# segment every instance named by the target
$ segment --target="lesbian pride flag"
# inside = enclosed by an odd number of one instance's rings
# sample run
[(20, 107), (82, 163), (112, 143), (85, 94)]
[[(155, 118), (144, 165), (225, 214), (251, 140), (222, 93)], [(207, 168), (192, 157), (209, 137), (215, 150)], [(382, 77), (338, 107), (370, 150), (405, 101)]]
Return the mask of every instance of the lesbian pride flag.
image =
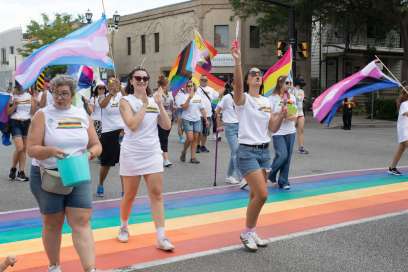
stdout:
[(103, 15), (101, 19), (91, 24), (85, 26), (69, 34), (68, 35), (40, 48), (35, 51), (18, 66), (16, 72), (16, 80), (22, 85), (23, 89), (27, 89), (36, 81), (42, 70), (48, 66), (55, 65), (64, 65), (75, 64), (99, 67), (113, 69), (113, 61), (107, 56), (109, 52), (109, 46), (107, 36), (107, 30), (106, 17)]
[(268, 70), (263, 77), (263, 79), (264, 89), (262, 94), (265, 96), (270, 96), (273, 92), (277, 84), (277, 79), (281, 76), (287, 76), (290, 74), (292, 67), (292, 49), (290, 46), (289, 48), (286, 52), (281, 59), (280, 59), (271, 67)]

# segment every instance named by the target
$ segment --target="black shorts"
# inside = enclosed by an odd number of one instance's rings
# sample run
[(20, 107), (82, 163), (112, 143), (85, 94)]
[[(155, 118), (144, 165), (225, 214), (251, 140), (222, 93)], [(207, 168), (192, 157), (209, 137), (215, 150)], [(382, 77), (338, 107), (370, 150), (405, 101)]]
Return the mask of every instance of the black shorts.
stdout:
[(28, 120), (20, 120), (10, 119), (9, 122), (11, 130), (11, 133), (13, 137), (27, 137), (28, 132), (31, 121), (30, 119)]
[(100, 157), (100, 161), (102, 166), (115, 166), (115, 164), (119, 162), (120, 152), (120, 148), (119, 137), (122, 130), (117, 130), (109, 132), (103, 133), (102, 132), (100, 140), (102, 147), (102, 153)]

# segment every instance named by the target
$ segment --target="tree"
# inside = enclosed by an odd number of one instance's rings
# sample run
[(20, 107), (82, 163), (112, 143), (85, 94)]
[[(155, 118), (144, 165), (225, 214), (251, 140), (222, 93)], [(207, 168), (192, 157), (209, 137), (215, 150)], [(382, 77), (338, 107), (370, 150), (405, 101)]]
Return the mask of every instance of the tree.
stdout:
[[(281, 0), (279, 1), (286, 4), (294, 5), (296, 10), (296, 15), (297, 29), (304, 30), (318, 22), (325, 26), (330, 25), (343, 31), (345, 40), (346, 50), (353, 35), (358, 35), (362, 33), (366, 33), (374, 29), (377, 40), (383, 39), (391, 30), (395, 30), (401, 33), (402, 46), (404, 50), (402, 77), (403, 80), (408, 80), (408, 0), (390, 0), (388, 1), (380, 0)], [(288, 22), (287, 17), (288, 11), (284, 8), (272, 5), (266, 0), (230, 0), (236, 15), (244, 18), (252, 15), (259, 16), (258, 22), (266, 37), (270, 37), (270, 33), (277, 33), (277, 35), (283, 35), (287, 29)]]

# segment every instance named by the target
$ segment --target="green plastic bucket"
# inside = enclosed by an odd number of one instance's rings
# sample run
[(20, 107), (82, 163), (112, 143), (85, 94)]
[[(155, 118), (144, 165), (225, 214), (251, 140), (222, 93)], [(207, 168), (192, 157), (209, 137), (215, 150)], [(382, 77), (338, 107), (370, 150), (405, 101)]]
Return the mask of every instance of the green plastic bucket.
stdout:
[(63, 185), (67, 187), (78, 185), (82, 183), (89, 182), (91, 180), (89, 163), (88, 156), (88, 152), (84, 152), (83, 154), (74, 156), (69, 156), (63, 159), (57, 159), (57, 166)]

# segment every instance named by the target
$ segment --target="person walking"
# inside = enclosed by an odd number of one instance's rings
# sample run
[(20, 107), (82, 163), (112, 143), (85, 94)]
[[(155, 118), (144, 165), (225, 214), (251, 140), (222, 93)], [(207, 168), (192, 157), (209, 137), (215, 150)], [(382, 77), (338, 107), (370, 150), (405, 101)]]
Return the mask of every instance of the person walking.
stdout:
[(60, 180), (56, 182), (52, 181), (53, 188), (45, 187), (46, 177), (57, 175), (56, 171), (57, 165), (57, 158), (61, 159), (70, 154), (75, 155), (87, 149), (90, 161), (101, 153), (101, 146), (91, 119), (83, 109), (71, 105), (75, 91), (76, 83), (74, 79), (68, 76), (62, 75), (56, 77), (52, 80), (54, 88), (53, 93), (53, 104), (41, 109), (34, 115), (27, 140), (27, 149), (29, 156), (37, 162), (31, 168), (30, 181), (30, 188), (39, 206), (43, 221), (42, 241), (49, 261), (48, 272), (60, 272), (60, 255), (62, 235), (62, 229), (65, 218), (72, 229), (72, 238), (74, 247), (79, 256), (83, 270), (88, 272), (95, 271), (95, 253), (93, 236), (90, 224), (90, 220), (92, 212), (92, 200), (91, 181), (72, 187), (70, 191), (53, 190)]
[[(290, 184), (288, 178), (292, 153), (296, 134), (296, 130), (295, 123), (297, 119), (297, 115), (296, 98), (288, 92), (291, 84), (287, 76), (280, 76), (277, 80), (277, 84), (273, 93), (269, 98), (272, 108), (272, 112), (277, 113), (282, 111), (282, 107), (287, 107), (288, 111), (287, 116), (282, 123), (278, 131), (275, 132), (272, 137), (275, 155), (268, 178), (273, 183), (277, 181), (280, 189), (290, 190)], [(278, 172), (280, 177), (277, 179)]]
[[(170, 119), (173, 115), (174, 109), (174, 99), (172, 95), (168, 92), (168, 82), (167, 78), (163, 75), (160, 75), (157, 83), (158, 87), (157, 91), (162, 90), (161, 94), (162, 94), (163, 105)], [(172, 164), (169, 159), (168, 148), (168, 140), (171, 130), (171, 128), (168, 130), (163, 129), (159, 124), (158, 126), (158, 130), (161, 149), (163, 152), (163, 163), (165, 167), (170, 167)]]
[(99, 183), (96, 194), (97, 197), (104, 197), (104, 183), (111, 167), (113, 167), (119, 162), (120, 150), (120, 136), (123, 130), (124, 126), (123, 120), (122, 120), (119, 108), (119, 102), (122, 97), (120, 81), (113, 77), (108, 80), (108, 94), (105, 96), (100, 96), (98, 101), (99, 105), (102, 110), (101, 119), (102, 131), (100, 139), (102, 146), (102, 153), (100, 157), (100, 162)]
[(210, 135), (213, 112), (212, 103), (213, 100), (218, 98), (219, 93), (209, 86), (208, 85), (208, 79), (206, 75), (201, 75), (200, 80), (200, 85), (197, 89), (197, 93), (201, 98), (203, 104), (206, 111), (206, 120), (204, 120), (204, 116), (202, 116), (202, 130), (200, 133), (199, 144), (198, 142), (196, 153), (206, 153), (210, 152), (206, 146), (208, 136)]
[(182, 106), (183, 111), (182, 114), (182, 119), (183, 129), (186, 134), (186, 142), (184, 143), (184, 147), (181, 154), (180, 159), (182, 162), (186, 162), (186, 155), (187, 149), (191, 147), (191, 156), (190, 163), (197, 164), (201, 163), (196, 158), (196, 151), (199, 140), (199, 136), (202, 131), (202, 121), (204, 124), (204, 126), (209, 126), (207, 115), (203, 101), (201, 96), (197, 94), (195, 85), (191, 79), (186, 84), (186, 93), (180, 93), (176, 98), (176, 103)]
[(303, 79), (303, 78), (300, 77), (294, 80), (294, 88), (291, 88), (289, 92), (296, 98), (297, 115), (296, 126), (297, 137), (298, 151), (301, 154), (307, 155), (309, 152), (304, 146), (304, 135), (305, 117), (303, 108), (303, 104), (305, 97), (305, 93), (303, 89), (302, 88), (306, 85)]
[(398, 147), (393, 157), (391, 164), (388, 169), (388, 173), (394, 175), (399, 176), (403, 174), (397, 169), (397, 165), (399, 162), (404, 152), (408, 146), (408, 94), (403, 90), (401, 90), (401, 94), (397, 100), (397, 108), (399, 111), (397, 123)]
[(179, 138), (179, 140), (178, 140), (180, 144), (184, 144), (185, 143), (185, 139), (183, 135), (184, 133), (182, 123), (182, 117), (183, 107), (182, 109), (181, 105), (177, 104), (178, 99), (176, 98), (179, 96), (184, 96), (185, 92), (185, 90), (184, 89), (180, 89), (177, 93), (175, 97), (175, 108), (176, 106), (175, 113), (175, 119), (177, 126), (177, 130)]
[(122, 98), (120, 102), (120, 112), (125, 124), (125, 134), (121, 148), (120, 159), (120, 175), (122, 176), (124, 191), (124, 196), (122, 199), (120, 212), (121, 224), (120, 230), (117, 239), (121, 242), (128, 242), (129, 238), (128, 221), (134, 200), (137, 194), (142, 176), (146, 183), (151, 206), (151, 210), (157, 233), (157, 247), (162, 250), (167, 251), (171, 251), (175, 248), (165, 234), (164, 208), (162, 192), (163, 190), (163, 160), (158, 133), (158, 125), (165, 130), (171, 129), (171, 121), (164, 107), (162, 98), (164, 90), (160, 87), (154, 96), (154, 98), (149, 96), (151, 92), (148, 86), (150, 77), (146, 70), (142, 68), (137, 68), (130, 72), (126, 89), (127, 95)]
[[(34, 90), (32, 96), (29, 91), (24, 91), (21, 86), (21, 85), (16, 82), (14, 92), (11, 97), (10, 103), (7, 112), (10, 117), (9, 124), (11, 129), (11, 133), (15, 148), (12, 159), (12, 165), (9, 174), (9, 179), (12, 181), (17, 180), (25, 182), (29, 181), (29, 179), (25, 174), (27, 136), (32, 116), (35, 112), (37, 107), (37, 92)], [(18, 173), (17, 170), (17, 165), (18, 167)]]
[(234, 93), (230, 92), (223, 96), (217, 107), (215, 112), (217, 120), (217, 131), (225, 131), (225, 136), (229, 146), (230, 150), (230, 158), (227, 173), (226, 183), (233, 184), (238, 184), (242, 180), (242, 176), (239, 170), (238, 166), (237, 153), (239, 144), (238, 143), (238, 139), (239, 123), (237, 115), (235, 110), (234, 99), (233, 101)]
[(267, 241), (259, 238), (256, 232), (256, 227), (259, 215), (262, 208), (267, 199), (268, 193), (266, 175), (266, 170), (270, 164), (270, 154), (268, 149), (270, 140), (269, 131), (276, 132), (279, 128), (285, 116), (286, 106), (282, 107), (282, 112), (275, 114), (271, 112), (271, 105), (267, 98), (260, 95), (262, 84), (262, 74), (260, 70), (254, 67), (250, 69), (244, 79), (242, 79), (241, 56), (238, 41), (234, 41), (232, 48), (232, 55), (235, 61), (234, 78), (234, 102), (239, 122), (238, 141), (239, 145), (237, 153), (238, 163), (238, 168), (250, 187), (250, 197), (246, 215), (245, 230), (240, 234), (240, 238), (245, 248), (252, 252), (257, 251), (258, 247), (267, 247)]
[(105, 83), (102, 81), (98, 81), (95, 86), (91, 91), (91, 95), (89, 101), (90, 106), (91, 104), (92, 113), (91, 117), (92, 117), (97, 134), (100, 139), (102, 132), (102, 109), (99, 104), (99, 99), (101, 98), (105, 98), (108, 92)]

